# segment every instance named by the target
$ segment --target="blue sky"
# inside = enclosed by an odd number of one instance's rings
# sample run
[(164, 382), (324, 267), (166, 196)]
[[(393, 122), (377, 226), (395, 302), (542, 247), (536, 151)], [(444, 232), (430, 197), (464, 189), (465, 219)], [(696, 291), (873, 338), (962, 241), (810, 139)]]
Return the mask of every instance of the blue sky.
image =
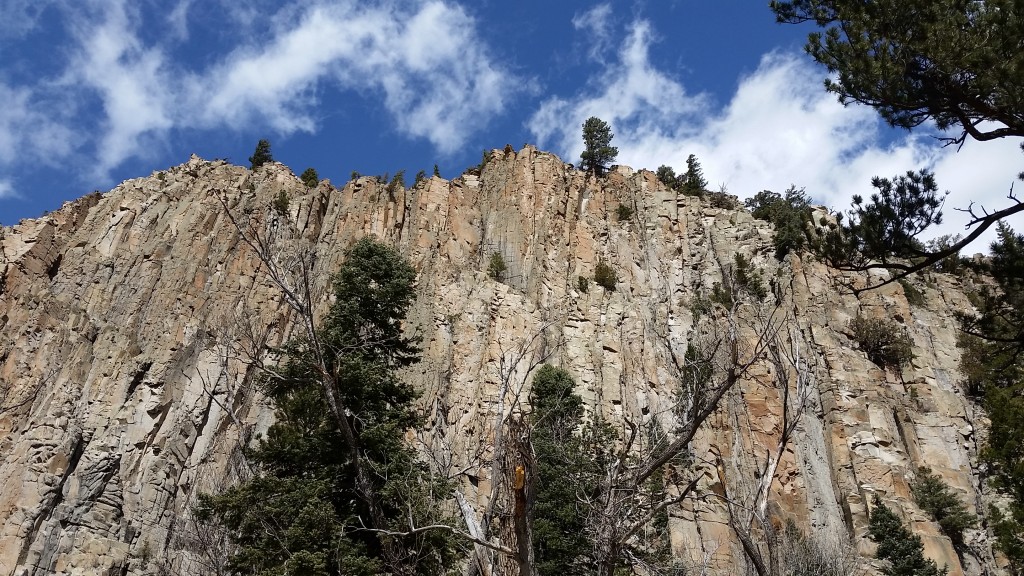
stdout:
[(186, 161), (191, 153), (245, 164), (260, 137), (271, 140), (274, 156), (298, 173), (310, 166), (339, 185), (355, 170), (364, 174), (430, 171), (435, 163), (448, 179), (478, 163), (483, 149), (533, 143), (575, 163), (581, 149), (580, 126), (592, 114), (612, 124), (620, 162), (637, 168), (684, 167), (687, 155), (696, 153), (712, 186), (745, 198), (765, 188), (780, 191), (795, 183), (824, 204), (844, 209), (853, 193), (869, 193), (871, 175), (889, 176), (925, 166), (935, 170), (941, 187), (951, 190), (943, 232), (961, 232), (963, 219), (953, 209), (975, 201), (999, 209), (1022, 162), (1017, 142), (969, 143), (960, 151), (940, 147), (928, 134), (887, 130), (870, 108), (841, 106), (821, 88), (825, 73), (800, 50), (809, 27), (776, 25), (766, 2), (675, 0), (600, 3), (478, 0), (472, 2), (405, 0), (352, 1), (104, 0), (0, 0), (0, 223), (8, 225), (59, 207), (63, 201)]

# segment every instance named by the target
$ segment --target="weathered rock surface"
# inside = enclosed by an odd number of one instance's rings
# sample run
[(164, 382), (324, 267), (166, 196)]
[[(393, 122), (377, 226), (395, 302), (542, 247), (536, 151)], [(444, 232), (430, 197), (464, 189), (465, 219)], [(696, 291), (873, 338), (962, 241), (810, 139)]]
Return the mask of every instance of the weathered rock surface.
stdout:
[[(954, 311), (970, 307), (955, 279), (936, 274), (922, 289), (926, 305), (910, 307), (898, 283), (856, 297), (837, 288), (838, 274), (810, 258), (774, 260), (770, 226), (741, 210), (722, 209), (665, 189), (650, 172), (619, 168), (597, 183), (553, 156), (528, 146), (517, 153), (495, 151), (481, 172), (448, 181), (436, 177), (391, 193), (373, 178), (306, 189), (287, 168), (274, 163), (258, 171), (198, 159), (147, 178), (127, 181), (107, 194), (85, 197), (45, 217), (2, 230), (0, 258), (0, 574), (149, 574), (165, 567), (175, 574), (207, 574), (210, 562), (188, 512), (198, 493), (229, 483), (241, 442), (267, 427), (273, 415), (252, 385), (253, 373), (227, 343), (251, 341), (253, 327), (277, 344), (294, 330), (286, 306), (231, 220), (280, 240), (282, 256), (303, 244), (317, 253), (314, 284), (323, 292), (350, 242), (369, 233), (396, 244), (419, 270), (419, 296), (407, 328), (424, 336), (424, 359), (407, 374), (422, 391), (429, 427), (417, 434), (440, 460), (459, 472), (468, 497), (479, 505), (488, 497), (488, 456), (503, 373), (519, 391), (531, 366), (542, 357), (571, 371), (587, 404), (614, 423), (658, 421), (668, 429), (678, 383), (668, 358), (682, 354), (693, 337), (695, 297), (708, 291), (737, 252), (750, 258), (780, 294), (785, 336), (800, 349), (814, 377), (813, 399), (773, 483), (774, 513), (818, 535), (847, 535), (869, 556), (866, 506), (878, 493), (923, 537), (927, 554), (956, 573), (978, 574), (996, 567), (984, 532), (968, 533), (973, 552), (959, 559), (949, 541), (913, 502), (907, 481), (919, 464), (929, 466), (955, 488), (978, 514), (985, 513), (975, 462), (983, 417), (960, 389)], [(701, 490), (742, 494), (757, 482), (757, 471), (780, 433), (781, 401), (764, 366), (739, 383), (697, 439), (692, 451), (718, 468), (702, 481)], [(671, 510), (672, 549), (680, 556), (711, 561), (711, 573), (728, 573), (742, 555), (720, 500), (706, 498)], [(847, 323), (858, 314), (900, 318), (913, 338), (916, 358), (902, 376), (876, 368), (852, 342)], [(591, 278), (602, 260), (618, 272), (617, 290), (578, 290), (578, 277)], [(502, 283), (487, 277), (487, 261), (497, 251), (510, 267)], [(629, 223), (614, 217), (620, 202), (636, 209)], [(272, 207), (282, 189), (290, 199), (286, 214)], [(524, 349), (522, 362), (508, 364)]]

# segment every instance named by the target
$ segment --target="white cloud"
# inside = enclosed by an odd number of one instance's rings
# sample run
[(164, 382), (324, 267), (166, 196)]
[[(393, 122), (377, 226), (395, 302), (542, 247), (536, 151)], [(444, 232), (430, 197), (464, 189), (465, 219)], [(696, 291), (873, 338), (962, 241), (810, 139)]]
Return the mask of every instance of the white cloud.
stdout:
[(522, 81), (492, 62), (483, 41), (477, 37), (473, 20), (460, 7), (434, 1), (422, 3), (414, 11), (402, 12), (397, 5), (365, 6), (348, 3), (322, 4), (307, 11), (293, 27), (279, 32), (271, 42), (259, 49), (251, 47), (238, 50), (210, 73), (192, 78), (192, 99), (207, 101), (202, 116), (207, 124), (222, 122), (236, 128), (262, 117), (280, 132), (315, 131), (315, 107), (318, 91), (333, 88), (362, 92), (380, 92), (400, 131), (411, 137), (426, 138), (444, 153), (456, 151), (476, 127), (503, 110), (509, 99), (521, 89)]
[(0, 38), (17, 38), (23, 36), (37, 27), (40, 17), (47, 8), (59, 0), (0, 0), (0, 13), (4, 17), (0, 19)]
[(72, 151), (73, 133), (56, 118), (35, 108), (32, 104), (35, 96), (29, 88), (7, 86), (0, 81), (0, 102), (4, 102), (0, 109), (0, 165), (8, 165), (19, 162), (51, 164), (66, 156)]
[(17, 198), (18, 196), (9, 180), (0, 179), (0, 199), (6, 199)]
[(577, 31), (583, 31), (587, 33), (587, 41), (589, 45), (588, 56), (594, 60), (601, 60), (611, 41), (611, 18), (612, 12), (611, 5), (606, 2), (597, 5), (589, 10), (576, 14), (572, 20), (572, 24)]
[[(923, 167), (934, 169), (940, 186), (953, 190), (947, 202), (945, 224), (932, 230), (933, 234), (963, 232), (964, 216), (952, 209), (973, 201), (992, 209), (1009, 205), (1004, 196), (1023, 159), (1015, 142), (969, 143), (958, 155), (953, 148), (941, 148), (930, 138), (907, 133), (888, 145), (882, 143), (882, 126), (874, 110), (863, 106), (844, 107), (821, 88), (822, 71), (801, 54), (773, 53), (764, 56), (756, 71), (740, 79), (738, 87), (727, 106), (714, 110), (705, 96), (689, 94), (680, 82), (654, 67), (647, 56), (651, 38), (647, 22), (635, 21), (618, 51), (618, 59), (589, 82), (586, 88), (570, 98), (552, 97), (543, 102), (527, 124), (541, 146), (552, 146), (570, 162), (578, 158), (582, 148), (580, 125), (588, 116), (598, 116), (612, 125), (620, 163), (652, 170), (663, 163), (684, 170), (688, 154), (696, 154), (713, 189), (723, 183), (731, 193), (746, 198), (763, 189), (782, 191), (792, 184), (803, 187), (817, 200), (838, 209), (846, 209), (853, 194), (869, 195), (871, 176), (892, 176)], [(976, 247), (981, 250), (992, 237), (989, 233)]]
[(173, 126), (171, 104), (173, 80), (168, 73), (163, 54), (159, 48), (145, 48), (135, 32), (138, 25), (123, 2), (104, 2), (100, 22), (84, 21), (74, 29), (83, 50), (69, 63), (61, 82), (65, 86), (88, 86), (96, 92), (102, 101), (106, 118), (98, 147), (95, 174), (101, 177), (127, 158), (141, 154), (146, 140)]
[(189, 12), (194, 0), (179, 0), (168, 14), (165, 19), (173, 32), (173, 36), (178, 40), (187, 40), (189, 36), (188, 25), (188, 18)]
[[(26, 147), (61, 158), (75, 153), (70, 134), (95, 134), (95, 158), (75, 160), (92, 166), (92, 177), (102, 179), (126, 159), (149, 155), (173, 129), (226, 129), (240, 132), (267, 126), (281, 134), (317, 130), (320, 100), (327, 91), (376, 96), (392, 118), (397, 131), (407, 137), (426, 139), (443, 153), (453, 152), (530, 83), (497, 65), (477, 31), (477, 24), (461, 6), (440, 0), (359, 2), (352, 0), (323, 0), (262, 7), (274, 18), (251, 19), (251, 11), (236, 9), (222, 15), (229, 23), (247, 22), (243, 43), (201, 62), (173, 60), (174, 43), (186, 37), (193, 0), (177, 0), (164, 16), (165, 27), (145, 26), (139, 6), (125, 0), (91, 0), (77, 4), (59, 4), (72, 42), (57, 52), (69, 54), (59, 79), (40, 79), (36, 85), (7, 88), (0, 82), (0, 94), (10, 104), (0, 111), (0, 162), (12, 162)], [(6, 5), (26, 13), (22, 27), (33, 26), (37, 12), (19, 0), (6, 0)], [(97, 101), (102, 109), (101, 120), (93, 120), (89, 109)]]

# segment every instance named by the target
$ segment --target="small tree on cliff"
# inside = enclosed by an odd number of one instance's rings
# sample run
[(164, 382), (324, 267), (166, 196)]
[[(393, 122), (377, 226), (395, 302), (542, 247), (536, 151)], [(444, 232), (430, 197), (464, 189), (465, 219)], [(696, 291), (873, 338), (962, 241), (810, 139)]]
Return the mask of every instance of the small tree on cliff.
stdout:
[(581, 161), (580, 168), (585, 171), (589, 171), (599, 176), (604, 174), (607, 165), (615, 160), (619, 149), (610, 145), (613, 136), (609, 124), (596, 117), (591, 117), (583, 123), (583, 139), (585, 148), (581, 155)]
[(251, 165), (251, 169), (255, 170), (266, 163), (273, 162), (273, 158), (271, 152), (271, 146), (269, 141), (265, 139), (260, 139), (253, 154), (249, 159)]
[(892, 510), (883, 504), (877, 494), (873, 501), (873, 509), (870, 514), (869, 535), (878, 545), (875, 557), (888, 562), (883, 571), (887, 576), (943, 576), (947, 571), (939, 569), (934, 561), (924, 557), (922, 541), (919, 536), (910, 532)]

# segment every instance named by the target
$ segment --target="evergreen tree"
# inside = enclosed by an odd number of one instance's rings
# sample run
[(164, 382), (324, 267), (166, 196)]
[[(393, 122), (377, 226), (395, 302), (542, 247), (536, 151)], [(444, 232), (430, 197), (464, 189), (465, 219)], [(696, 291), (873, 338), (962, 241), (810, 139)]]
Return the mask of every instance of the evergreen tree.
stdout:
[(995, 281), (995, 287), (984, 286), (972, 298), (979, 314), (962, 316), (961, 364), (968, 381), (968, 390), (983, 397), (983, 404), (991, 423), (988, 440), (981, 452), (981, 458), (988, 466), (994, 486), (1011, 498), (1006, 510), (991, 509), (991, 518), (997, 546), (1007, 557), (1015, 574), (1024, 574), (1024, 367), (1020, 360), (1024, 347), (1024, 235), (1017, 234), (1007, 225), (999, 223), (998, 239), (991, 247), (991, 258), (981, 269)]
[(260, 139), (253, 154), (249, 159), (251, 165), (251, 169), (255, 170), (266, 163), (273, 162), (273, 158), (271, 154), (271, 149), (270, 142), (265, 139)]
[(935, 562), (924, 557), (923, 545), (919, 536), (910, 532), (892, 510), (885, 506), (877, 495), (874, 498), (869, 524), (869, 535), (877, 544), (876, 557), (888, 562), (883, 571), (887, 576), (940, 576), (945, 574), (945, 570), (940, 571)]
[(580, 496), (589, 494), (595, 484), (600, 461), (595, 455), (601, 452), (594, 440), (600, 436), (600, 427), (590, 427), (581, 431), (583, 411), (582, 399), (574, 391), (575, 384), (568, 372), (545, 364), (534, 377), (530, 401), (533, 411), (531, 415), (531, 443), (536, 458), (537, 474), (534, 503), (531, 512), (534, 554), (538, 575), (543, 576), (565, 576), (591, 574), (590, 566), (592, 545), (586, 534), (587, 512)]
[(608, 124), (596, 117), (591, 117), (583, 123), (583, 139), (585, 148), (581, 155), (580, 168), (585, 171), (589, 171), (599, 176), (604, 174), (608, 164), (615, 160), (619, 149), (610, 145), (613, 135)]
[(687, 159), (687, 170), (681, 178), (681, 188), (683, 193), (691, 195), (703, 195), (708, 185), (707, 180), (704, 178), (701, 165), (695, 155), (690, 154)]
[[(947, 143), (963, 144), (969, 137), (979, 142), (1024, 135), (1024, 74), (1019, 73), (1024, 67), (1024, 13), (1018, 0), (967, 2), (956, 0), (799, 0), (771, 1), (771, 7), (780, 23), (812, 22), (826, 30), (810, 33), (805, 50), (830, 72), (824, 84), (844, 103), (855, 102), (873, 106), (890, 125), (908, 129), (932, 122), (948, 134)], [(961, 251), (991, 225), (1024, 209), (1024, 203), (1018, 201), (1003, 210), (978, 212), (973, 232), (943, 250), (923, 252), (911, 241), (919, 229), (938, 222), (941, 199), (923, 171), (887, 182), (877, 178), (872, 184), (880, 190), (877, 212), (861, 211), (861, 201), (855, 199), (854, 213), (868, 217), (852, 222), (845, 241), (873, 252), (850, 264), (851, 269), (888, 268), (899, 272), (891, 281), (929, 267)], [(883, 254), (904, 258), (920, 252), (914, 263), (897, 263), (890, 258), (874, 263)], [(886, 198), (886, 185), (907, 187)]]
[(937, 522), (942, 530), (950, 539), (954, 547), (959, 551), (963, 551), (965, 546), (963, 531), (968, 528), (973, 527), (976, 523), (976, 517), (968, 511), (963, 502), (941, 478), (926, 467), (920, 467), (916, 479), (911, 484), (912, 493), (917, 504)]
[(754, 217), (771, 222), (775, 226), (774, 242), (776, 258), (781, 260), (786, 254), (804, 249), (808, 242), (807, 228), (811, 218), (810, 199), (803, 190), (792, 186), (783, 195), (767, 190), (761, 191), (751, 198), (744, 201), (744, 205), (749, 209)]
[[(397, 377), (397, 370), (418, 360), (416, 341), (402, 334), (401, 323), (412, 301), (415, 270), (392, 249), (368, 238), (354, 245), (334, 280), (335, 301), (318, 331), (316, 342), (291, 342), (282, 349), (280, 367), (260, 384), (275, 406), (277, 420), (249, 454), (255, 470), (254, 478), (222, 493), (200, 497), (200, 517), (219, 522), (229, 530), (238, 549), (228, 566), (235, 573), (340, 575), (345, 574), (444, 574), (453, 560), (455, 548), (446, 531), (428, 530), (406, 535), (413, 527), (435, 523), (439, 505), (434, 496), (447, 492), (404, 441), (404, 433), (420, 421), (414, 406), (416, 391)], [(345, 409), (340, 424), (329, 408), (328, 393)]]
[(670, 188), (675, 189), (679, 186), (678, 178), (673, 168), (666, 165), (661, 165), (656, 172), (656, 176), (661, 183)]
[(308, 168), (301, 174), (300, 179), (308, 188), (313, 188), (317, 186), (319, 182), (319, 177), (317, 172), (313, 167)]

